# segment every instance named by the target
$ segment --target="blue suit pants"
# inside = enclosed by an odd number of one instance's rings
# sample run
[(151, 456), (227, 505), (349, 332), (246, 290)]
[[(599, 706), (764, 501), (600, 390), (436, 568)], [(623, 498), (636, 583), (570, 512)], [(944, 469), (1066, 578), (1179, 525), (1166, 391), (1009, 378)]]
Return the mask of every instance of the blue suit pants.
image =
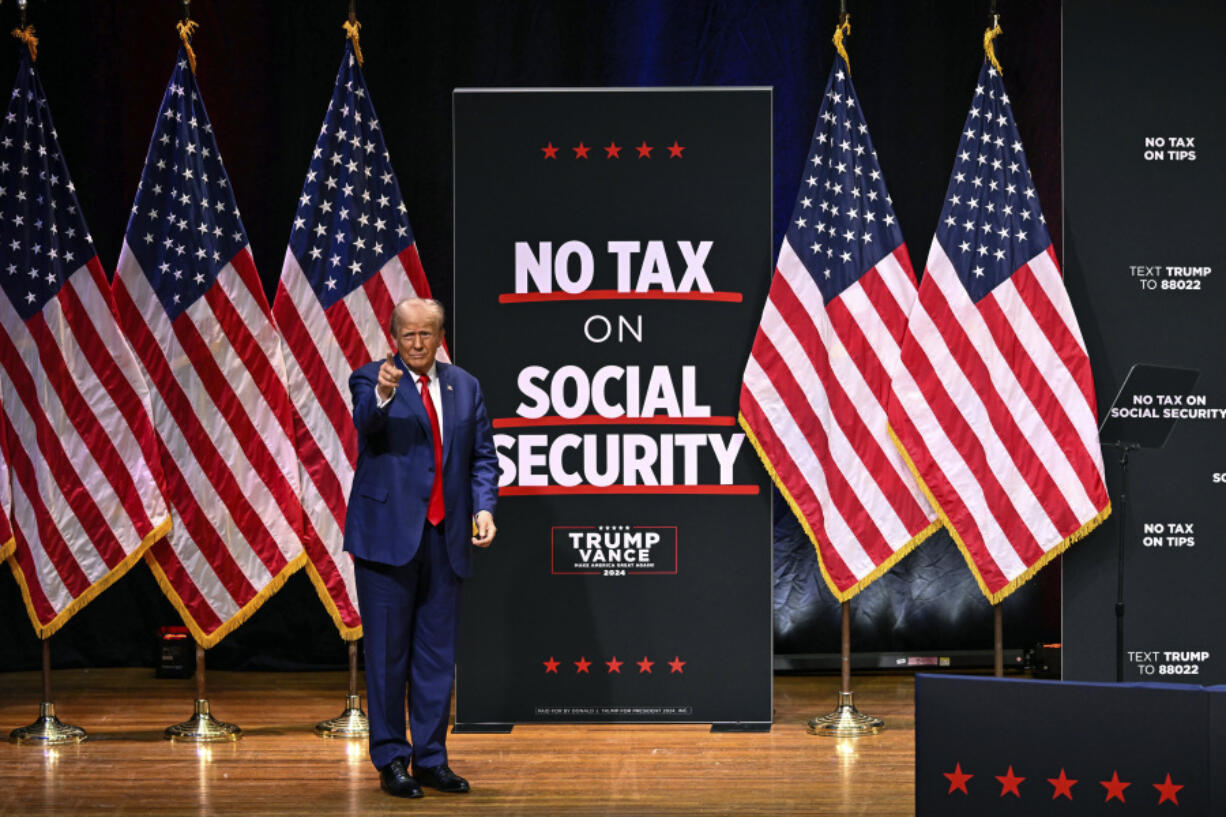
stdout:
[[(363, 624), (366, 680), (370, 727), (369, 756), (377, 769), (398, 758), (430, 768), (447, 762), (445, 742), (452, 696), (461, 582), (450, 566), (441, 525), (437, 528), (427, 524), (418, 552), (408, 564), (395, 566), (354, 558), (359, 608)], [(406, 698), (408, 702), (410, 743), (406, 738)]]

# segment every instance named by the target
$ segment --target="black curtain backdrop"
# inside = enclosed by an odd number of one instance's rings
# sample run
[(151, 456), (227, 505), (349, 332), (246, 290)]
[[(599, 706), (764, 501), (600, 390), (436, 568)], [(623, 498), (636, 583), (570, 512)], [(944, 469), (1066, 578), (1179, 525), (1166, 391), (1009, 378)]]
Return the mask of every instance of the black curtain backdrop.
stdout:
[[(777, 247), (790, 215), (832, 57), (838, 2), (807, 0), (519, 2), (419, 2), (363, 0), (358, 6), (365, 71), (433, 293), (449, 308), (452, 303), (451, 95), (455, 87), (531, 87), (763, 85), (774, 87), (774, 222)], [(302, 183), (342, 53), (346, 0), (195, 0), (197, 75), (268, 296), (272, 299)], [(38, 65), (73, 180), (104, 268), (114, 269), (157, 111), (175, 60), (180, 0), (31, 0), (29, 18), (41, 40)], [(848, 0), (853, 25), (848, 47), (854, 79), (916, 271), (923, 269), (981, 59), (990, 0)], [(950, 539), (939, 533), (852, 601), (854, 651), (990, 649), (991, 611)], [(1061, 258), (1060, 7), (1058, 0), (998, 0), (1004, 33), (996, 47), (1049, 227)], [(55, 666), (153, 665), (157, 626), (181, 623), (142, 564), (73, 618), (52, 640)], [(304, 572), (298, 573), (255, 616), (209, 653), (210, 667), (303, 669), (344, 665), (345, 649)], [(776, 653), (834, 652), (838, 649), (838, 606), (820, 578), (812, 546), (776, 496)], [(1051, 567), (1004, 602), (1006, 646), (1019, 647), (1059, 638), (1059, 567)], [(0, 669), (34, 669), (40, 652), (13, 577), (0, 570)], [(15, 1), (0, 6), (0, 23), (6, 32), (17, 24)], [(16, 51), (12, 50), (0, 77), (8, 83), (16, 69)], [(459, 362), (465, 360), (463, 335), (449, 339)], [(499, 525), (515, 524), (506, 512)]]

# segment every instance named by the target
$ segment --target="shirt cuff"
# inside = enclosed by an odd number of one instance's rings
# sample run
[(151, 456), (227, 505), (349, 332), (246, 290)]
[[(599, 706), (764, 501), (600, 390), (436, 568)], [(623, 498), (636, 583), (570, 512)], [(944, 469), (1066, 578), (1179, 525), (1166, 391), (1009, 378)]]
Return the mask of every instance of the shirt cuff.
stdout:
[(377, 408), (381, 410), (387, 406), (394, 398), (396, 393), (396, 388), (394, 387), (390, 395), (385, 399), (379, 398), (377, 390), (376, 389)]

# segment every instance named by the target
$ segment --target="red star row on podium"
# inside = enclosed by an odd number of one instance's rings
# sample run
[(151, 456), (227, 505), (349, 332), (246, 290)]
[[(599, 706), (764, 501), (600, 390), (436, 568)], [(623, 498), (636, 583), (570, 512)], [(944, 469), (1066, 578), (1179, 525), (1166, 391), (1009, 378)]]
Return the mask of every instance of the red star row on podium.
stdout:
[[(1104, 803), (1116, 799), (1122, 802), (1127, 802), (1125, 790), (1132, 786), (1134, 782), (1120, 780), (1118, 770), (1113, 770), (1110, 779), (1097, 781), (1105, 790)], [(1058, 777), (1045, 779), (1052, 787), (1051, 799), (1063, 797), (1074, 801), (1073, 787), (1081, 780), (1068, 777), (1065, 768), (1061, 767)], [(1009, 794), (1022, 798), (1021, 784), (1028, 778), (1016, 774), (1011, 764), (1004, 775), (993, 775), (1001, 787), (999, 795), (1003, 797)], [(953, 771), (942, 773), (949, 781), (948, 795), (959, 791), (964, 795), (969, 795), (968, 782), (977, 775), (962, 770), (960, 761)], [(1178, 793), (1185, 785), (1173, 783), (1169, 771), (1162, 782), (1151, 784), (1158, 794), (1157, 805), (1168, 801), (1178, 806)], [(1082, 797), (1097, 797), (1097, 792), (1091, 789), (1091, 793)], [(1036, 795), (1045, 795), (1047, 790), (1041, 789)], [(1139, 792), (1133, 792), (1133, 798), (1139, 798)]]

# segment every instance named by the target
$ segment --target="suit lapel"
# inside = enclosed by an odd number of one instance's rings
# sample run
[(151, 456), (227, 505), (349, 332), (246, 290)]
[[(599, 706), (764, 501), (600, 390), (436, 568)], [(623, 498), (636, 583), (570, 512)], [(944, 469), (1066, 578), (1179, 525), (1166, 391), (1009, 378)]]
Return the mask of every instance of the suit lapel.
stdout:
[(455, 423), (457, 418), (456, 399), (449, 364), (441, 362), (436, 362), (439, 380), (439, 388), (442, 406), (443, 442), (443, 463), (447, 461), (453, 443)]

